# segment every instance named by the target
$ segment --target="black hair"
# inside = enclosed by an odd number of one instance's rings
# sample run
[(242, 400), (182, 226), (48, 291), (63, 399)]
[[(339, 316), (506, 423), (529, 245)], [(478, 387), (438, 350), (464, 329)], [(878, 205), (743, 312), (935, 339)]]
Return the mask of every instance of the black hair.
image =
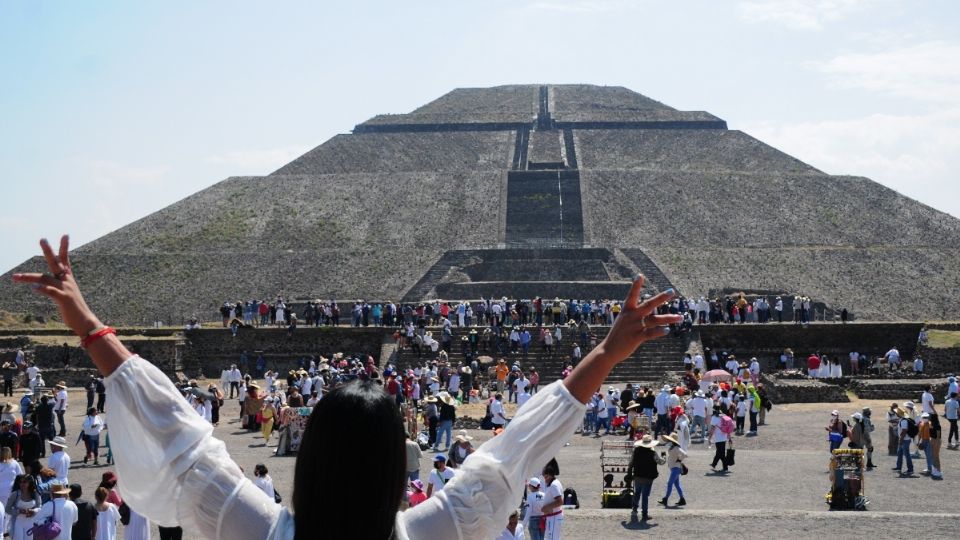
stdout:
[[(293, 511), (295, 518), (295, 540), (306, 540), (314, 537), (321, 528), (329, 538), (357, 537), (387, 539), (393, 535), (395, 519), (406, 485), (406, 448), (403, 423), (394, 398), (372, 381), (353, 381), (329, 392), (315, 407), (310, 417), (302, 439), (295, 468), (293, 496)], [(359, 522), (342, 519), (356, 511), (355, 505), (358, 500), (366, 501), (365, 519)], [(352, 463), (362, 464), (362, 468), (330, 465), (341, 460), (348, 444)], [(370, 490), (364, 478), (376, 478), (380, 486), (375, 490)]]
[(256, 464), (254, 470), (254, 475), (260, 477), (261, 477), (268, 474), (268, 470), (266, 466), (263, 464)]
[(69, 496), (72, 500), (81, 498), (83, 493), (81, 484), (73, 483), (75, 484), (70, 484), (70, 494)]

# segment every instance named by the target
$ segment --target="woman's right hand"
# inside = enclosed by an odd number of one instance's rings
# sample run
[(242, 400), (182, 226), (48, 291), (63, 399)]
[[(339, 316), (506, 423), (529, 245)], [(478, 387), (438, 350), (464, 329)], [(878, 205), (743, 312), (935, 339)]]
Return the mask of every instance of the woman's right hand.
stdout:
[(69, 259), (69, 237), (65, 235), (60, 239), (59, 254), (55, 254), (46, 238), (41, 240), (40, 244), (49, 272), (43, 273), (17, 273), (12, 276), (15, 282), (28, 284), (38, 292), (52, 299), (56, 304), (63, 321), (75, 334), (82, 337), (102, 325), (90, 309), (83, 298), (73, 274)]

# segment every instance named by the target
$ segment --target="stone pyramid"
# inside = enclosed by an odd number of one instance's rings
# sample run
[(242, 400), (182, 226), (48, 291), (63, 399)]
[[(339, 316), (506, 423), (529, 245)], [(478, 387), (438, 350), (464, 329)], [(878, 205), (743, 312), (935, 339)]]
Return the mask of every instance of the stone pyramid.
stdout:
[[(221, 302), (284, 297), (295, 302), (311, 299), (368, 300), (476, 299), (484, 296), (591, 298), (621, 297), (637, 270), (647, 273), (652, 291), (672, 286), (693, 296), (739, 292), (811, 296), (830, 313), (844, 307), (861, 320), (958, 319), (960, 221), (862, 177), (830, 176), (757, 140), (707, 112), (677, 110), (625, 88), (584, 85), (513, 85), (455, 90), (408, 114), (377, 116), (311, 150), (269, 176), (231, 177), (75, 250), (76, 272), (95, 309), (114, 324), (142, 324), (157, 320), (175, 324), (192, 316), (211, 321)], [(48, 315), (50, 305), (10, 282), (8, 273), (0, 283), (0, 310)], [(35, 257), (12, 271), (43, 268)]]

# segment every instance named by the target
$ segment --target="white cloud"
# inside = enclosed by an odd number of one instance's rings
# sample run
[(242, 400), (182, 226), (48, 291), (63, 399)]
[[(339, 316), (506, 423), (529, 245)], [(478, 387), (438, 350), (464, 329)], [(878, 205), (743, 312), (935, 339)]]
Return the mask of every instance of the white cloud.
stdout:
[(944, 41), (931, 41), (873, 53), (852, 53), (839, 55), (825, 62), (811, 62), (809, 66), (825, 74), (830, 82), (841, 87), (863, 89), (880, 94), (923, 101), (955, 104), (960, 102), (960, 44)]
[(747, 0), (739, 3), (738, 7), (741, 19), (748, 23), (771, 23), (794, 29), (807, 30), (821, 30), (826, 24), (839, 21), (875, 2), (875, 0)]
[(267, 174), (279, 168), (308, 151), (312, 147), (305, 145), (293, 145), (289, 146), (269, 149), (242, 151), (228, 151), (208, 156), (204, 160), (209, 163), (226, 166), (236, 170), (231, 174)]
[(955, 181), (955, 171), (960, 169), (960, 107), (928, 114), (914, 115), (873, 114), (862, 118), (785, 124), (763, 123), (742, 126), (744, 131), (830, 174), (847, 174), (868, 177), (935, 208), (960, 217), (960, 188)]

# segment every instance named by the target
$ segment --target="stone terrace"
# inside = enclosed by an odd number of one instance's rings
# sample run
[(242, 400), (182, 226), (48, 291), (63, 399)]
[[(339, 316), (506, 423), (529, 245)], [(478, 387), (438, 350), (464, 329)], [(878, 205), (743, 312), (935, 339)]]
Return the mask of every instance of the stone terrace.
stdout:
[(363, 172), (374, 173), (425, 171), (439, 172), (507, 169), (510, 163), (514, 142), (514, 134), (505, 130), (484, 132), (419, 133), (369, 133), (337, 136), (276, 171), (273, 175), (345, 173)]
[[(583, 197), (583, 207), (589, 211), (583, 220), (591, 233), (585, 241), (595, 245), (639, 246), (666, 245), (691, 248), (729, 246), (761, 247), (786, 246), (898, 246), (942, 248), (960, 246), (960, 221), (864, 178), (821, 175), (733, 174), (686, 172), (583, 170), (580, 183), (587, 185)], [(622, 215), (631, 215), (632, 219), (624, 221)], [(675, 203), (682, 200), (682, 209)]]
[(816, 169), (742, 132), (732, 130), (701, 129), (697, 130), (574, 130), (580, 168), (606, 170), (613, 169), (679, 171), (766, 173), (820, 173)]
[(803, 294), (824, 302), (835, 310), (846, 308), (860, 320), (953, 320), (960, 317), (960, 308), (955, 300), (960, 297), (960, 255), (956, 251), (936, 248), (839, 248), (828, 247), (738, 248), (686, 247), (650, 246), (645, 250), (681, 291), (693, 295), (715, 293), (720, 283), (732, 290), (757, 291), (779, 291), (790, 294)]

